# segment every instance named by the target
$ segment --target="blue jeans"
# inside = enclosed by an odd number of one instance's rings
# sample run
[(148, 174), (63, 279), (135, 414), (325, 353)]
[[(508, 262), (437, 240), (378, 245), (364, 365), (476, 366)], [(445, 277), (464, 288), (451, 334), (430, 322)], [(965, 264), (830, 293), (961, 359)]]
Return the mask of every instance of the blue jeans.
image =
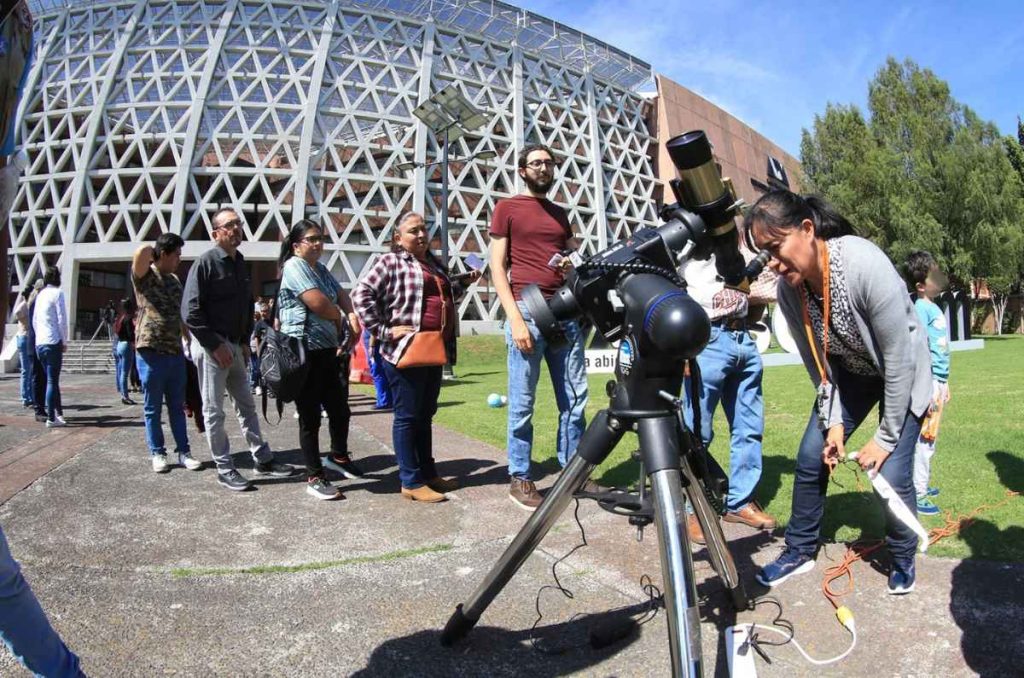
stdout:
[[(829, 475), (827, 466), (821, 461), (825, 433), (819, 429), (817, 413), (813, 409), (798, 452), (792, 503), (792, 515), (786, 530), (786, 543), (789, 548), (813, 557), (817, 549)], [(850, 436), (868, 415), (877, 403), (881, 409), (884, 392), (884, 383), (881, 378), (855, 375), (833, 366), (833, 375), (840, 392), (846, 439)], [(897, 445), (883, 464), (880, 472), (893, 488), (910, 511), (916, 515), (916, 497), (912, 481), (915, 446), (920, 433), (921, 421), (912, 413), (908, 411)], [(893, 559), (913, 561), (918, 539), (914, 532), (886, 511), (885, 520), (888, 546)]]
[(20, 376), (20, 386), (22, 403), (25, 405), (33, 404), (33, 369), (32, 348), (27, 335), (19, 335), (16, 339), (21, 371)]
[(129, 342), (125, 341), (118, 341), (116, 345), (116, 376), (117, 388), (123, 399), (129, 397), (129, 377), (134, 359), (134, 350)]
[(394, 404), (393, 427), (393, 444), (399, 468), (399, 475), (402, 487), (408, 489), (415, 489), (424, 485), (425, 481), (438, 477), (432, 453), (432, 418), (436, 412), (442, 378), (442, 366), (400, 369), (386, 361), (382, 361), (384, 371), (387, 376)]
[(162, 455), (166, 453), (164, 434), (161, 423), (161, 414), (162, 404), (166, 401), (171, 431), (176, 444), (175, 451), (182, 453), (190, 453), (184, 408), (186, 379), (185, 359), (183, 354), (170, 354), (162, 353), (146, 348), (140, 348), (136, 356), (138, 369), (144, 395), (144, 416), (147, 442), (151, 455)]
[(13, 558), (2, 530), (0, 528), (0, 638), (14, 655), (31, 671), (37, 675), (49, 678), (72, 678), (84, 675), (79, 668), (79, 658), (69, 650), (51, 625), (27, 582), (22, 575), (18, 564)]
[(534, 344), (533, 353), (527, 354), (516, 348), (512, 340), (511, 325), (506, 322), (508, 385), (508, 427), (507, 442), (510, 476), (529, 480), (533, 437), (532, 419), (542, 359), (547, 363), (559, 413), (557, 448), (558, 461), (563, 468), (575, 452), (585, 427), (584, 413), (588, 397), (588, 385), (585, 367), (583, 337), (578, 323), (574, 321), (562, 322), (562, 328), (569, 341), (567, 346), (558, 349), (552, 348), (540, 333), (524, 303), (516, 302), (530, 331)]
[[(702, 379), (702, 386), (700, 402), (701, 424), (700, 437), (709, 448), (714, 437), (713, 416), (720, 402), (724, 411), (731, 433), (727, 507), (729, 511), (738, 511), (751, 500), (762, 473), (762, 444), (764, 428), (764, 404), (762, 390), (763, 365), (756, 344), (747, 331), (713, 327), (709, 343), (697, 357)], [(692, 412), (687, 408), (686, 413), (687, 425), (692, 428), (693, 424)], [(688, 397), (690, 385), (687, 378), (685, 389)]]
[(392, 398), (388, 378), (383, 366), (383, 360), (380, 354), (379, 345), (375, 342), (371, 350), (370, 343), (370, 335), (368, 331), (363, 331), (362, 340), (366, 355), (370, 373), (375, 387), (376, 399), (375, 407), (379, 409), (392, 408)]
[(250, 372), (249, 377), (250, 385), (253, 389), (261, 385), (260, 366), (259, 358), (256, 352), (252, 351), (250, 354)]
[(37, 355), (42, 365), (46, 378), (45, 402), (47, 418), (51, 421), (55, 421), (55, 416), (63, 414), (59, 380), (62, 364), (63, 353), (61, 344), (47, 344), (36, 347)]

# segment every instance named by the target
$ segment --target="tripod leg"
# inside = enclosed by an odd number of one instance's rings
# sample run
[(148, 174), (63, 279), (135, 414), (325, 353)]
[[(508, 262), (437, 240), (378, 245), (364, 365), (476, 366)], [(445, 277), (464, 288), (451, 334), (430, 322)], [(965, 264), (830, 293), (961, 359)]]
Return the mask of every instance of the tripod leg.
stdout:
[(463, 604), (459, 604), (447, 623), (441, 637), (441, 645), (449, 646), (465, 636), (475, 625), (486, 608), (503, 589), (534, 550), (566, 508), (574, 492), (581, 487), (597, 464), (604, 460), (624, 433), (624, 429), (616, 424), (614, 428), (606, 411), (600, 411), (583, 435), (577, 449), (550, 492), (513, 540), (471, 597)]
[(674, 676), (702, 676), (700, 621), (691, 553), (685, 525), (686, 517), (680, 470), (668, 468), (650, 474), (655, 503), (655, 516), (658, 530), (666, 612), (668, 619), (670, 651)]
[(640, 419), (637, 423), (641, 454), (645, 466), (648, 470), (654, 497), (655, 519), (658, 531), (665, 606), (668, 619), (669, 642), (673, 676), (702, 676), (700, 621), (691, 553), (686, 527), (686, 517), (682, 473), (680, 467), (680, 432), (673, 416)]
[(684, 455), (682, 462), (682, 474), (688, 482), (685, 490), (704, 533), (710, 561), (713, 568), (729, 591), (734, 607), (738, 612), (747, 609), (749, 602), (743, 585), (738, 575), (733, 558), (730, 552), (717, 514), (708, 501), (693, 471), (689, 458)]

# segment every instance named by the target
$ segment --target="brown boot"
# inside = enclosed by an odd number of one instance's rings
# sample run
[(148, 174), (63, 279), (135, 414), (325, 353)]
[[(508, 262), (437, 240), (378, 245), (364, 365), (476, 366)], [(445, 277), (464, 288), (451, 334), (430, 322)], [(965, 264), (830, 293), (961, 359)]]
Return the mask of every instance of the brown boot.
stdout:
[(429, 503), (435, 503), (445, 501), (447, 497), (435, 491), (428, 486), (425, 485), (414, 489), (402, 488), (401, 493), (404, 498), (414, 501)]
[(522, 508), (529, 511), (535, 511), (537, 507), (541, 504), (542, 498), (536, 489), (535, 484), (531, 481), (513, 477), (510, 484), (509, 497), (512, 501)]
[(433, 490), (440, 493), (452, 492), (458, 490), (460, 486), (459, 482), (455, 479), (446, 479), (441, 477), (437, 477), (425, 481), (425, 484)]
[(775, 519), (771, 516), (763, 511), (756, 502), (751, 501), (739, 509), (738, 511), (726, 513), (723, 518), (726, 522), (741, 523), (757, 529), (774, 529), (776, 525)]
[(702, 545), (706, 544), (705, 538), (701, 527), (695, 514), (688, 514), (687, 519), (687, 531), (690, 542)]

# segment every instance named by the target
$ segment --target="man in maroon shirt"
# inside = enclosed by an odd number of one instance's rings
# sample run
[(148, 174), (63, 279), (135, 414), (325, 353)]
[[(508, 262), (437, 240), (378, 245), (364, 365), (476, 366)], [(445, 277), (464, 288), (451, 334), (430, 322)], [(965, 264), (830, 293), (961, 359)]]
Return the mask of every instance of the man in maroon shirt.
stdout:
[(536, 390), (542, 359), (547, 363), (559, 411), (557, 451), (559, 463), (564, 467), (575, 450), (585, 427), (584, 415), (587, 393), (583, 338), (576, 321), (562, 323), (570, 343), (561, 349), (552, 348), (542, 336), (520, 297), (522, 287), (536, 283), (547, 299), (564, 283), (564, 266), (551, 263), (554, 255), (579, 246), (563, 209), (545, 198), (553, 183), (555, 164), (550, 149), (540, 145), (529, 145), (518, 156), (518, 172), (525, 186), (521, 194), (498, 202), (492, 217), (490, 266), (496, 291), (506, 315), (506, 335), (508, 350), (508, 450), (511, 500), (524, 509), (535, 510), (542, 500), (529, 476), (533, 437), (532, 419)]

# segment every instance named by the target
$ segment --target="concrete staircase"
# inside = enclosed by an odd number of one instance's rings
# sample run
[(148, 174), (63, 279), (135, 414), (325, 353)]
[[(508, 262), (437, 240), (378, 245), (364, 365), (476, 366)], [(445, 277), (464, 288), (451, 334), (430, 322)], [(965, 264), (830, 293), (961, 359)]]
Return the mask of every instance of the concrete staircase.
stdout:
[(68, 342), (68, 347), (63, 360), (62, 371), (73, 373), (114, 373), (115, 365), (111, 350), (111, 341), (105, 337), (99, 337), (94, 341), (90, 342), (86, 340), (73, 340)]

